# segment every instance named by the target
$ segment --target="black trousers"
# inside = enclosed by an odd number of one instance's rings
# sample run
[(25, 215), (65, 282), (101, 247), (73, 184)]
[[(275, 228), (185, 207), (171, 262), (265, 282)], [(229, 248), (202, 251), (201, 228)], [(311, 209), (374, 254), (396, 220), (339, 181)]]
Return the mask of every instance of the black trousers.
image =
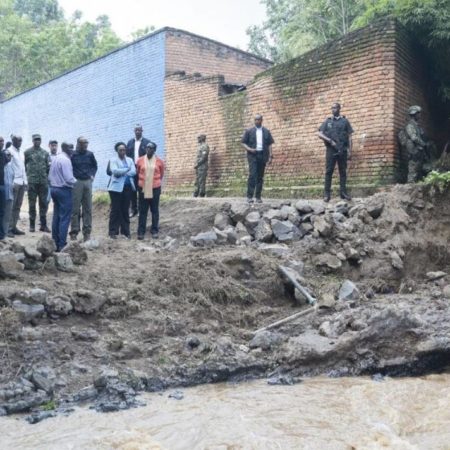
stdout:
[(145, 199), (143, 191), (140, 187), (139, 190), (139, 210), (138, 231), (138, 235), (141, 236), (145, 235), (146, 228), (147, 224), (147, 220), (148, 210), (150, 209), (152, 218), (151, 233), (155, 234), (159, 232), (159, 206), (161, 190), (161, 187), (153, 189), (153, 199)]
[(122, 192), (109, 191), (111, 202), (109, 225), (109, 236), (116, 236), (120, 233), (126, 236), (130, 237), (130, 224), (129, 213), (130, 199), (135, 192), (130, 185), (125, 185)]
[(261, 198), (265, 168), (266, 164), (264, 158), (263, 151), (254, 153), (248, 153), (247, 155), (249, 167), (249, 173), (247, 191), (247, 198), (253, 198), (254, 195), (257, 199)]
[(332, 179), (333, 173), (337, 162), (339, 171), (340, 183), (340, 194), (346, 194), (347, 165), (347, 151), (340, 154), (335, 150), (327, 148), (326, 153), (326, 162), (325, 185), (325, 195), (330, 195), (331, 191)]

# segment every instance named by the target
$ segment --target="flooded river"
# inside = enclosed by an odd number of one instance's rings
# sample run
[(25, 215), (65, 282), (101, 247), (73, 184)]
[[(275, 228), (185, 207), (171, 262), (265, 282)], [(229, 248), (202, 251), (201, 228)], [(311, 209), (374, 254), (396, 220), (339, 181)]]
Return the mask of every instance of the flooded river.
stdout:
[(204, 386), (183, 390), (184, 399), (178, 400), (168, 397), (170, 391), (163, 394), (146, 394), (141, 397), (148, 406), (118, 413), (100, 414), (88, 409), (79, 408), (69, 417), (60, 416), (34, 425), (27, 424), (22, 417), (0, 418), (0, 449), (60, 450), (71, 449), (121, 449), (125, 450), (172, 449), (361, 449), (450, 449), (450, 375), (435, 375), (422, 378), (392, 379), (376, 382), (366, 378), (345, 378), (337, 379), (315, 378), (294, 386), (270, 386), (261, 381), (236, 385), (225, 384)]

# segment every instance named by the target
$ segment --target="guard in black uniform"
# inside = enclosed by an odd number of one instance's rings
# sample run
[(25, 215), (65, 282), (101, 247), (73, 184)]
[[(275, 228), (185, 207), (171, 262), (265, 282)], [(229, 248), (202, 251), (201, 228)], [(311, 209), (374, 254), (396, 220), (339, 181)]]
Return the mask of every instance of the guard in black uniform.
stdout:
[(318, 137), (324, 141), (326, 148), (326, 171), (325, 178), (324, 201), (327, 202), (331, 199), (331, 191), (332, 177), (336, 163), (338, 164), (340, 180), (340, 198), (351, 201), (351, 197), (347, 194), (346, 186), (347, 168), (347, 161), (351, 159), (352, 147), (352, 141), (351, 137), (353, 130), (347, 118), (340, 115), (340, 111), (341, 107), (339, 103), (332, 104), (332, 115), (325, 120), (319, 128)]

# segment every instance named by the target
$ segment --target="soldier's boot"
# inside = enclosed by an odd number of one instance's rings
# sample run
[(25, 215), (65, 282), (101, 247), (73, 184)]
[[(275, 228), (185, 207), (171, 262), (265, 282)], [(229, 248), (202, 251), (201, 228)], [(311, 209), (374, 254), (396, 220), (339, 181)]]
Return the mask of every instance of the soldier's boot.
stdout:
[(29, 231), (31, 232), (35, 232), (35, 220), (31, 220), (30, 218), (30, 222)]
[(41, 232), (50, 233), (51, 231), (46, 224), (46, 223), (42, 224), (41, 223), (40, 230)]
[(83, 240), (84, 242), (88, 242), (90, 239), (91, 238), (90, 233), (87, 233), (83, 234)]

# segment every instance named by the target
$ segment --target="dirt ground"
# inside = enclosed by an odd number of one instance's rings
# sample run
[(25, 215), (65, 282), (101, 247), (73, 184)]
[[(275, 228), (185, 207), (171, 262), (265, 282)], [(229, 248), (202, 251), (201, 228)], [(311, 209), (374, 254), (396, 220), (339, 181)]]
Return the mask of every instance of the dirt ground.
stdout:
[[(107, 238), (108, 206), (95, 206), (93, 236), (99, 248), (88, 249), (88, 261), (70, 273), (25, 270), (17, 279), (0, 279), (0, 359), (0, 385), (25, 377), (36, 367), (49, 366), (56, 374), (53, 399), (62, 399), (90, 386), (102, 370), (132, 371), (145, 381), (145, 389), (152, 390), (210, 382), (268, 376), (284, 381), (317, 374), (339, 375), (376, 373), (415, 374), (442, 369), (450, 363), (450, 277), (450, 193), (432, 193), (427, 187), (395, 187), (370, 199), (356, 199), (347, 206), (358, 208), (343, 218), (333, 215), (336, 224), (330, 233), (315, 232), (286, 244), (288, 251), (278, 256), (266, 251), (255, 240), (248, 245), (224, 244), (205, 248), (190, 245), (190, 237), (212, 228), (216, 214), (243, 202), (236, 199), (166, 199), (162, 202), (160, 240), (137, 241), (135, 232), (131, 240)], [(9, 305), (21, 292), (37, 288), (47, 291), (49, 297), (62, 296), (101, 299), (101, 307), (89, 314), (72, 312), (66, 316), (47, 315), (27, 323), (21, 322)], [(304, 266), (298, 279), (319, 301), (319, 307), (294, 321), (255, 336), (255, 330), (311, 307), (294, 296), (294, 287), (280, 275), (279, 264), (293, 267)], [(352, 281), (357, 289), (348, 299), (338, 299), (344, 280)], [(264, 211), (286, 205), (288, 201), (270, 200), (255, 208)], [(29, 234), (15, 239), (25, 245), (34, 245), (42, 233)], [(373, 202), (384, 203), (381, 214), (374, 219), (366, 214)], [(325, 217), (337, 213), (337, 201), (325, 207)], [(335, 268), (321, 262), (330, 257), (341, 262)], [(137, 218), (132, 218), (132, 231), (137, 229)], [(434, 279), (430, 272), (444, 271)], [(20, 228), (27, 230), (25, 215)], [(358, 254), (348, 256), (349, 248)]]

